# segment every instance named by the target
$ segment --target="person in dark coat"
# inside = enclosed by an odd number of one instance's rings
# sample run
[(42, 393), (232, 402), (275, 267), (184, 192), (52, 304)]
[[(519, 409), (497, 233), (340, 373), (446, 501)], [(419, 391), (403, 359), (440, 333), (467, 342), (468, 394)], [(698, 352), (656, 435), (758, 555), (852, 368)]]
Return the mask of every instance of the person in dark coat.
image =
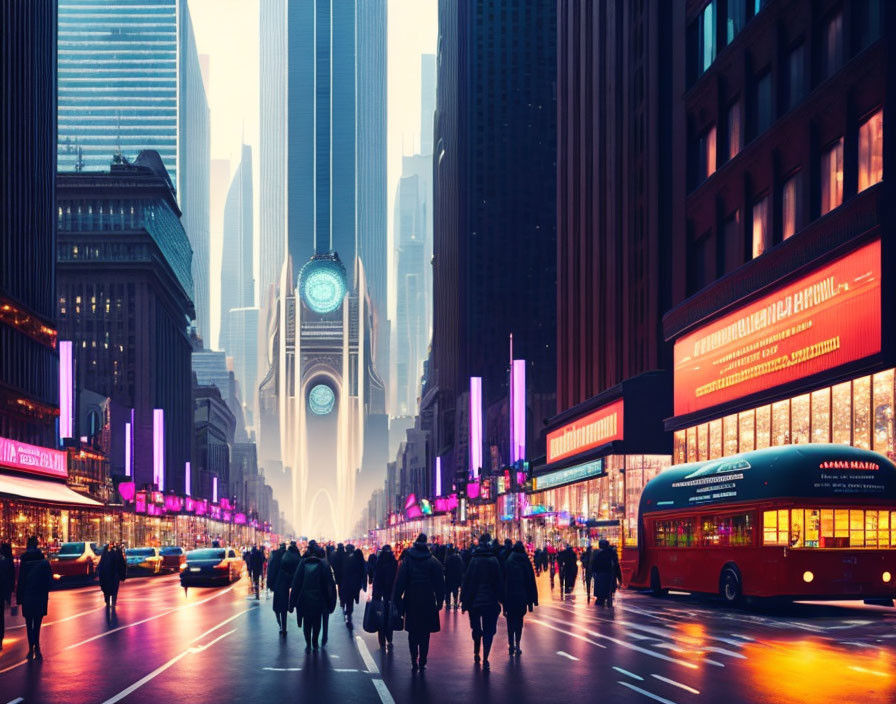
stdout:
[(503, 547), (499, 548), (497, 551), (497, 557), (502, 567), (502, 569), (513, 548), (513, 542), (509, 539), (505, 539)]
[(11, 606), (11, 598), (15, 584), (15, 566), (10, 544), (4, 543), (0, 545), (0, 651), (2, 651), (2, 644), (5, 632), (5, 611), (8, 606)]
[(583, 577), (583, 583), (585, 587), (586, 603), (588, 603), (590, 599), (592, 580), (591, 560), (592, 552), (590, 545), (581, 553), (581, 561)]
[(509, 655), (521, 655), (520, 643), (525, 613), (530, 612), (538, 605), (537, 589), (534, 570), (522, 542), (517, 542), (514, 546), (504, 565), (504, 589), (505, 593), (504, 610), (507, 626)]
[(392, 596), (398, 569), (398, 564), (390, 545), (386, 544), (382, 547), (375, 563), (375, 571), (372, 583), (372, 599), (384, 601), (383, 612), (384, 616), (382, 626), (378, 632), (378, 639), (380, 648), (392, 649), (393, 631), (390, 619)]
[(293, 540), (285, 551), (280, 560), (277, 572), (277, 580), (275, 585), (272, 606), (276, 616), (281, 635), (287, 635), (287, 612), (289, 608), (290, 590), (294, 575), (299, 565), (301, 558), (297, 545)]
[(345, 547), (341, 542), (328, 560), (333, 571), (337, 587), (341, 593), (342, 574), (345, 561), (346, 553)]
[(40, 648), (40, 630), (43, 617), (47, 614), (49, 591), (53, 580), (51, 565), (37, 545), (37, 538), (31, 535), (27, 542), (27, 548), (20, 558), (20, 567), (16, 593), (17, 603), (21, 606), (26, 625), (26, 630), (29, 647), (28, 659), (42, 659)]
[(533, 558), (533, 562), (536, 576), (540, 576), (542, 570), (541, 566), (542, 554), (542, 549), (536, 548), (534, 552)]
[(461, 610), (469, 613), (470, 622), (474, 644), (474, 661), (478, 663), (480, 659), (480, 648), (482, 644), (482, 668), (489, 670), (489, 656), (504, 598), (504, 582), (501, 565), (489, 543), (490, 538), (489, 534), (483, 534), (479, 542), (479, 546), (474, 550), (470, 564), (464, 576), (461, 592)]
[(366, 568), (368, 583), (372, 586), (376, 570), (376, 565), (378, 557), (375, 549), (373, 549), (368, 556)]
[(281, 543), (278, 548), (272, 551), (269, 560), (267, 575), (267, 589), (273, 591), (276, 585), (277, 581), (280, 564), (284, 553), (286, 552), (286, 543)]
[(599, 550), (593, 553), (591, 560), (591, 566), (594, 582), (594, 591), (596, 602), (599, 606), (613, 607), (613, 596), (619, 583), (621, 585), (622, 577), (621, 570), (615, 549), (611, 547), (607, 540), (600, 540), (599, 545)]
[(339, 583), (339, 598), (343, 611), (346, 624), (351, 628), (354, 604), (359, 602), (360, 594), (362, 590), (366, 592), (367, 584), (366, 567), (361, 549), (355, 549), (352, 545), (347, 545), (342, 567), (342, 577)]
[(263, 549), (258, 546), (253, 546), (249, 554), (247, 566), (255, 593), (256, 600), (259, 600), (260, 585), (260, 581), (264, 570), (264, 566), (267, 560)]
[(461, 557), (454, 548), (449, 548), (445, 563), (446, 606), (446, 611), (451, 608), (453, 598), (454, 609), (457, 610), (459, 606), (459, 591), (465, 570), (465, 566)]
[(405, 629), (408, 633), (408, 638), (412, 662), (412, 671), (424, 671), (426, 667), (431, 633), (440, 631), (439, 612), (443, 606), (445, 587), (443, 568), (427, 547), (427, 535), (420, 533), (413, 546), (402, 553), (402, 561), (399, 567), (393, 594), (393, 599), (405, 615)]
[(120, 545), (110, 543), (103, 550), (97, 570), (100, 585), (104, 598), (106, 607), (114, 609), (116, 605), (119, 586), (126, 579), (127, 561)]
[(562, 558), (561, 564), (562, 574), (562, 584), (565, 594), (570, 594), (574, 589), (578, 570), (576, 553), (570, 545), (569, 545), (561, 552)]
[(318, 641), (322, 625), (323, 612), (331, 613), (336, 607), (336, 586), (333, 572), (325, 558), (325, 552), (314, 543), (313, 547), (309, 542), (309, 547), (295, 572), (292, 582), (289, 600), (289, 612), (296, 611), (298, 621), (302, 626), (306, 644), (306, 652), (319, 649)]

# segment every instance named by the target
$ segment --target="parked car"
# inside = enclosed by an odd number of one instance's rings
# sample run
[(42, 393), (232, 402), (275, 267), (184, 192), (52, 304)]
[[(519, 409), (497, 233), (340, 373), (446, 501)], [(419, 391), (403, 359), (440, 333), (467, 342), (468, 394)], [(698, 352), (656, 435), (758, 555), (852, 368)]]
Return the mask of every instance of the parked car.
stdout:
[(176, 546), (168, 546), (160, 548), (161, 562), (161, 570), (178, 573), (185, 568), (186, 560), (186, 552), (182, 547)]
[(181, 573), (181, 586), (222, 583), (226, 584), (234, 582), (240, 578), (243, 567), (243, 560), (234, 548), (201, 548), (187, 552), (185, 566)]
[(162, 559), (158, 548), (152, 547), (137, 547), (126, 549), (125, 554), (127, 565), (127, 576), (154, 575), (161, 573)]
[(102, 550), (96, 543), (84, 542), (64, 542), (60, 547), (58, 551), (51, 553), (49, 559), (55, 580), (72, 579), (94, 579)]

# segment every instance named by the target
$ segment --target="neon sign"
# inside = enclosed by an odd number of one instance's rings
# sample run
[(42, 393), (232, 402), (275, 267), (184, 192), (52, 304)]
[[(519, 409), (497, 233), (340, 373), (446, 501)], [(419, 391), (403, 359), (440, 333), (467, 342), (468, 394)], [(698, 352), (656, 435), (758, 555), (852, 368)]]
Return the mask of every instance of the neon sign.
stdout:
[(613, 441), (623, 439), (623, 423), (624, 401), (619, 399), (588, 414), (548, 434), (547, 439), (547, 457), (549, 463), (579, 454)]
[(28, 444), (6, 438), (0, 437), (0, 465), (26, 472), (64, 479), (68, 477), (66, 453), (52, 449)]

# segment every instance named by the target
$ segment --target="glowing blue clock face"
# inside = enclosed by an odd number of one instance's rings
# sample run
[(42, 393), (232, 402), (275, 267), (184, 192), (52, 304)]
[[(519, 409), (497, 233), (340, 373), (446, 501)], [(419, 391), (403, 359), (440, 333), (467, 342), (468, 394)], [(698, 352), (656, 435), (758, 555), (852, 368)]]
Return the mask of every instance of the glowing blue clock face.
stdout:
[(308, 399), (309, 407), (313, 414), (321, 416), (329, 414), (334, 409), (335, 399), (335, 395), (332, 389), (328, 386), (324, 384), (318, 384), (311, 389)]
[(303, 296), (305, 303), (315, 312), (321, 314), (333, 312), (340, 306), (345, 293), (345, 283), (339, 271), (328, 267), (316, 267), (309, 272), (302, 282)]

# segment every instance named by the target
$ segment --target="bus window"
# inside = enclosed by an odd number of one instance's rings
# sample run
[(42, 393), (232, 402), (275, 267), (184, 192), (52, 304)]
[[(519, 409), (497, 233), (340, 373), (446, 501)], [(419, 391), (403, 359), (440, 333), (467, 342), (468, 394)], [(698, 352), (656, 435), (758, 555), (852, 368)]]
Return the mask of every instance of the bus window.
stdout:
[(701, 545), (708, 547), (715, 547), (720, 545), (719, 527), (717, 523), (717, 518), (711, 516), (701, 517)]
[(763, 511), (763, 543), (766, 545), (788, 545), (788, 510), (781, 510)]
[(878, 540), (878, 532), (879, 518), (878, 511), (872, 510), (865, 510), (864, 517), (865, 546), (871, 548), (879, 547)]
[(792, 509), (791, 514), (790, 547), (804, 547), (805, 543), (804, 520), (806, 511), (802, 509)]
[(820, 515), (821, 512), (817, 509), (808, 509), (803, 513), (805, 514), (804, 529), (804, 540), (803, 538), (804, 547), (816, 548), (820, 546), (820, 526), (821, 522)]
[(852, 547), (863, 547), (865, 543), (864, 538), (864, 512), (861, 510), (850, 510), (850, 536), (849, 545)]
[(692, 518), (669, 520), (663, 521), (659, 520), (654, 522), (654, 529), (655, 545), (659, 547), (692, 547), (694, 544), (694, 523)]
[(730, 519), (731, 524), (730, 541), (730, 545), (735, 546), (749, 546), (753, 544), (752, 528), (753, 530), (752, 514), (747, 513), (733, 516)]

